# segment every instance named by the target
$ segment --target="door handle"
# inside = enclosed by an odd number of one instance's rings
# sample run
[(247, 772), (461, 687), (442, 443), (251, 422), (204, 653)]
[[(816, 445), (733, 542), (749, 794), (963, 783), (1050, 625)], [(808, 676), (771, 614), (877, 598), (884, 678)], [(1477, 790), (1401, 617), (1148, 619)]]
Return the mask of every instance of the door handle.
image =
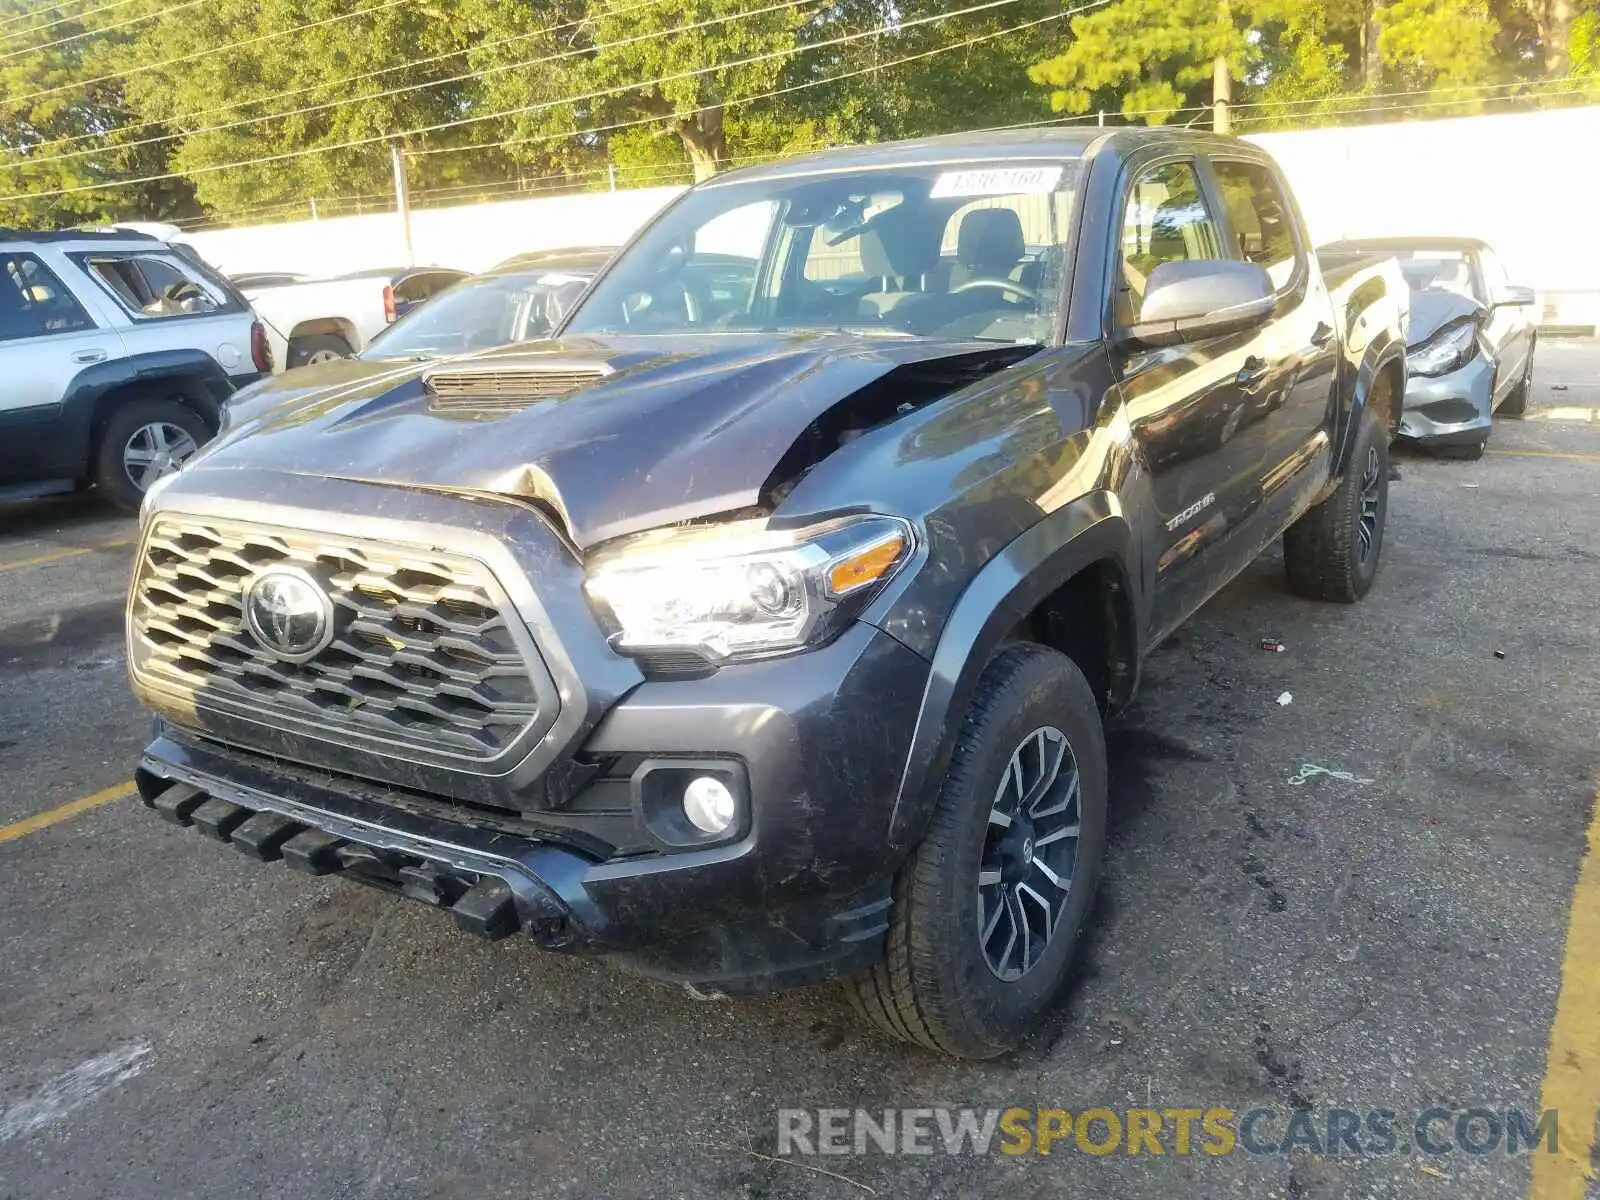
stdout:
[(1236, 387), (1247, 394), (1254, 393), (1266, 379), (1269, 373), (1267, 363), (1260, 357), (1251, 354), (1245, 361), (1235, 378)]
[(105, 361), (107, 357), (107, 351), (95, 349), (93, 350), (83, 350), (71, 353), (71, 362), (81, 364), (91, 364)]
[(1314, 346), (1321, 347), (1327, 346), (1332, 340), (1335, 332), (1332, 326), (1324, 322), (1319, 322), (1311, 335), (1311, 341)]

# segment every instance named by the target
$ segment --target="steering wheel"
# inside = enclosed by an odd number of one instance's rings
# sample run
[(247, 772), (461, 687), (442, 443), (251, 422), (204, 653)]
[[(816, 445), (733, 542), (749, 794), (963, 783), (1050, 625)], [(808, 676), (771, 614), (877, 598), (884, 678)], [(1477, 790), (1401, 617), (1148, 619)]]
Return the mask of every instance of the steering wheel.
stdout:
[(1007, 279), (971, 279), (949, 290), (948, 295), (960, 294), (978, 288), (992, 288), (1007, 292), (1034, 303), (1038, 300), (1037, 291)]

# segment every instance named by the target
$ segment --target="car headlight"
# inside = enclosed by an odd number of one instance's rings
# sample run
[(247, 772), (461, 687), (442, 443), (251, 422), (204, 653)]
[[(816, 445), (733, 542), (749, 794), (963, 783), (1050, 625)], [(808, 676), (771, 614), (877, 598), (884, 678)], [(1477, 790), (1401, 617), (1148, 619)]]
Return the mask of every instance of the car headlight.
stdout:
[(612, 631), (611, 644), (621, 652), (638, 654), (666, 650), (691, 651), (714, 663), (772, 657), (819, 645), (838, 633), (908, 559), (915, 539), (910, 522), (892, 517), (863, 515), (795, 530), (772, 530), (761, 519), (716, 526), (665, 529), (629, 538), (592, 556), (587, 565), (585, 589), (593, 606)]
[(1407, 351), (1407, 364), (1410, 374), (1421, 376), (1438, 376), (1459, 368), (1471, 359), (1478, 351), (1476, 321), (1466, 320), (1447, 326), (1419, 346)]

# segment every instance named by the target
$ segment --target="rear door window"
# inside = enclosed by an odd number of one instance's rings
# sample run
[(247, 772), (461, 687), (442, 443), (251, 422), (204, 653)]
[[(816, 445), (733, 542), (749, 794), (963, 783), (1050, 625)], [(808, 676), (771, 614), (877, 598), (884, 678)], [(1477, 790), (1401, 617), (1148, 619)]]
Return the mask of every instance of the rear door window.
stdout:
[(102, 284), (136, 320), (156, 320), (177, 317), (211, 314), (232, 307), (232, 302), (220, 288), (174, 257), (156, 254), (106, 255), (88, 254), (79, 258), (89, 274)]
[(1300, 259), (1291, 212), (1282, 190), (1272, 171), (1260, 163), (1224, 159), (1212, 161), (1227, 214), (1233, 255), (1265, 268), (1278, 291), (1286, 288), (1295, 276)]
[(57, 277), (35, 256), (27, 254), (0, 255), (0, 341), (17, 340), (25, 338), (80, 331), (95, 328), (93, 320)]

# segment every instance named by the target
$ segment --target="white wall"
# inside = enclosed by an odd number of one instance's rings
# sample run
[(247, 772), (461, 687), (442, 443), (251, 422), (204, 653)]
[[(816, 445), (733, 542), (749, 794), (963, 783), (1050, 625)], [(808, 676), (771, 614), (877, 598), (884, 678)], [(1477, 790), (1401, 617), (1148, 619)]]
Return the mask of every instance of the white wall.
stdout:
[[(1539, 288), (1550, 316), (1587, 321), (1600, 320), (1600, 238), (1590, 237), (1591, 212), (1600, 193), (1600, 106), (1550, 111), (1254, 135), (1285, 167), (1317, 242), (1357, 236), (1449, 234), (1483, 237), (1498, 248), (1515, 282)], [(416, 262), (479, 270), (520, 251), (551, 247), (619, 244), (681, 189), (655, 189), (594, 193), (417, 211), (412, 215)], [(211, 261), (227, 271), (283, 269), (322, 275), (403, 262), (403, 242), (397, 216), (388, 213), (197, 233), (188, 238)]]
[(1551, 111), (1253, 135), (1283, 165), (1318, 243), (1345, 237), (1437, 234), (1481, 237), (1497, 248), (1514, 282), (1536, 287), (1543, 293), (1590, 292), (1600, 302), (1600, 238), (1591, 235), (1592, 213), (1600, 192), (1600, 106)]
[[(601, 192), (413, 211), (412, 218), (414, 261), (420, 265), (441, 265), (475, 271), (485, 269), (516, 253), (548, 248), (618, 245), (683, 188), (654, 188), (613, 192)], [(373, 267), (405, 265), (403, 232), (397, 215), (391, 212), (191, 233), (185, 237), (207, 260), (225, 272), (281, 270), (326, 276)]]

